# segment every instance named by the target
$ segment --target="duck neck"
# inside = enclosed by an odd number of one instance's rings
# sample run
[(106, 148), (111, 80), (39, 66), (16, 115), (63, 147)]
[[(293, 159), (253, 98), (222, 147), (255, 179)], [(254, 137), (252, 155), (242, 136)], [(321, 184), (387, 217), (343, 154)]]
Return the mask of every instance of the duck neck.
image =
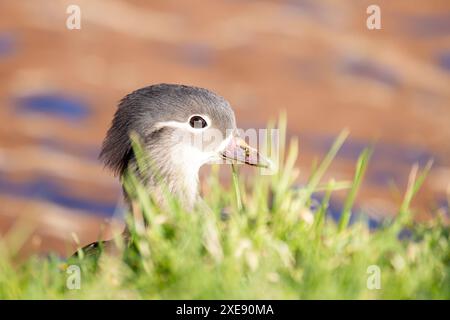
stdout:
[(182, 159), (190, 159), (186, 155), (180, 154), (180, 150), (163, 150), (153, 149), (150, 155), (148, 170), (144, 170), (145, 174), (140, 176), (142, 182), (157, 203), (162, 207), (167, 206), (168, 194), (174, 197), (188, 211), (192, 210), (199, 199), (199, 171), (200, 167), (185, 161)]
[(183, 205), (187, 210), (192, 210), (199, 197), (198, 188), (199, 181), (198, 176), (198, 172), (186, 172), (184, 168), (174, 167), (170, 166), (167, 162), (160, 166), (160, 169), (155, 172), (151, 172), (147, 181), (146, 186), (148, 190), (155, 198), (160, 205), (164, 205), (167, 200), (166, 192), (167, 192)]

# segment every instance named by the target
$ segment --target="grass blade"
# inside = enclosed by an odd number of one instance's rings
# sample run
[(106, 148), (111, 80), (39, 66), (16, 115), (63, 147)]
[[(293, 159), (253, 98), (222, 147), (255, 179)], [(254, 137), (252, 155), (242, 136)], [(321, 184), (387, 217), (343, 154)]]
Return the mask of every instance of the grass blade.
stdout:
[(314, 191), (317, 187), (321, 179), (339, 150), (345, 141), (349, 133), (349, 130), (343, 130), (339, 135), (334, 142), (330, 150), (325, 157), (317, 169), (312, 175), (309, 180), (308, 184), (302, 192), (300, 200), (300, 204), (302, 207), (311, 196)]
[(408, 182), (408, 186), (403, 200), (399, 210), (397, 222), (403, 225), (408, 219), (408, 214), (410, 211), (410, 205), (412, 200), (417, 193), (420, 189), (424, 182), (424, 181), (430, 170), (433, 162), (430, 160), (426, 165), (422, 172), (417, 178), (418, 171), (419, 173), (419, 168), (418, 163), (414, 165), (409, 176)]
[(236, 166), (235, 164), (232, 164), (232, 177), (234, 190), (236, 199), (237, 207), (238, 211), (241, 212), (243, 211), (243, 205), (241, 193), (239, 183), (238, 175), (237, 171)]
[(367, 168), (368, 162), (372, 153), (371, 149), (365, 149), (361, 154), (358, 159), (356, 167), (354, 179), (351, 188), (345, 201), (342, 214), (339, 223), (338, 228), (339, 232), (346, 228), (350, 220), (351, 214), (351, 209), (353, 206), (357, 192), (360, 186), (363, 177)]

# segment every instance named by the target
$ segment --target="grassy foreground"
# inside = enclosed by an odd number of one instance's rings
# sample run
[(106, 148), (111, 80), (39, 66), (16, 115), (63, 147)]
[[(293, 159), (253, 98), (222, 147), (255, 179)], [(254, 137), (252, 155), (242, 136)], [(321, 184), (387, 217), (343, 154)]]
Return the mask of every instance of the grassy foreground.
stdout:
[[(413, 168), (396, 220), (387, 222), (375, 231), (369, 231), (365, 220), (348, 225), (353, 204), (370, 156), (370, 151), (364, 151), (356, 164), (353, 182), (322, 181), (323, 175), (346, 138), (345, 132), (337, 138), (328, 154), (319, 165), (315, 166), (306, 186), (300, 189), (292, 187), (300, 171), (293, 167), (297, 158), (297, 144), (293, 141), (285, 153), (283, 140), (280, 147), (286, 156), (281, 158), (278, 174), (271, 176), (254, 175), (253, 180), (244, 183), (233, 170), (234, 190), (225, 190), (218, 181), (216, 167), (208, 179), (205, 201), (211, 209), (189, 214), (173, 200), (170, 210), (162, 211), (155, 207), (143, 188), (130, 176), (126, 179), (127, 189), (135, 195), (135, 203), (139, 205), (142, 219), (147, 220), (150, 225), (146, 230), (138, 219), (129, 219), (133, 242), (129, 248), (117, 238), (117, 245), (123, 249), (120, 256), (102, 255), (99, 260), (84, 258), (64, 263), (59, 259), (34, 257), (19, 265), (13, 263), (15, 251), (0, 239), (0, 299), (253, 299), (446, 299), (450, 299), (450, 261), (449, 228), (439, 219), (420, 225), (412, 222), (413, 212), (409, 205), (424, 179), (429, 167), (420, 170)], [(348, 190), (341, 217), (338, 223), (326, 217), (328, 202), (334, 190)], [(318, 192), (323, 194), (321, 206), (310, 210), (312, 196)], [(401, 241), (397, 235), (405, 228), (411, 231), (412, 237)], [(80, 267), (80, 288), (76, 290), (75, 272), (72, 265)]]

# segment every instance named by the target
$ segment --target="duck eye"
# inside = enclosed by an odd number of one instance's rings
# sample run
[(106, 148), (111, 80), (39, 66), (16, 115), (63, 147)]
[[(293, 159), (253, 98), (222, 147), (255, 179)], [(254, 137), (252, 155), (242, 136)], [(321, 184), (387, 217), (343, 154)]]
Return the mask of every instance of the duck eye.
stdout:
[(189, 123), (192, 128), (199, 129), (204, 128), (208, 125), (205, 119), (200, 116), (196, 115), (190, 118)]

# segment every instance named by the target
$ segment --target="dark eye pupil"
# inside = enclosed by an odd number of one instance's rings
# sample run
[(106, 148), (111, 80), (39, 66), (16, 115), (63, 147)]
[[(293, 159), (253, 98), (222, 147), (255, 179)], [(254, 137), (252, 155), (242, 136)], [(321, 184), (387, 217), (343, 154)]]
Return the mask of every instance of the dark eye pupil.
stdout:
[(207, 122), (200, 116), (194, 116), (192, 117), (191, 117), (189, 122), (191, 127), (197, 129), (204, 128), (207, 126)]

